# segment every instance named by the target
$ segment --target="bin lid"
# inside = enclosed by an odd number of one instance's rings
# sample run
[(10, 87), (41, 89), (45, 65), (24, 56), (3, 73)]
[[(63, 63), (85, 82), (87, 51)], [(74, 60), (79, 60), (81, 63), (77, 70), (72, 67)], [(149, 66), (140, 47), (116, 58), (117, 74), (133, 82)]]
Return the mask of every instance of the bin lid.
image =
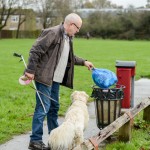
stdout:
[(116, 67), (121, 67), (132, 68), (136, 66), (136, 61), (126, 61), (116, 60)]

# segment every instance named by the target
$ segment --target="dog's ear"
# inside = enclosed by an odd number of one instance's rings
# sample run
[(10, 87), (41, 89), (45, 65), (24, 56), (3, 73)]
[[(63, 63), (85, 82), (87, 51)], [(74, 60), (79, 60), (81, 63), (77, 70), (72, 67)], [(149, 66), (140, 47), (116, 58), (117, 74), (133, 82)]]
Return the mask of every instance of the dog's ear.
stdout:
[(89, 97), (89, 96), (86, 92), (85, 95), (88, 101)]
[(85, 100), (88, 101), (89, 95), (87, 95), (87, 93), (83, 91), (82, 92), (83, 96), (87, 99)]
[(74, 91), (71, 95), (71, 100), (73, 101), (75, 98), (78, 92), (79, 91)]

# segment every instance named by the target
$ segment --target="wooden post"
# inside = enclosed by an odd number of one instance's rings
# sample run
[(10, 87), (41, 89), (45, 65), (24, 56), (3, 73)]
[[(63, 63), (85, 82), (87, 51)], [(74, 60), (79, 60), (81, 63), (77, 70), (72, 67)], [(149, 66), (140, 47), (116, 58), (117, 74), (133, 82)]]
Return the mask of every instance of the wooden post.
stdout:
[(119, 140), (122, 141), (127, 142), (131, 140), (131, 120), (129, 121), (122, 126), (119, 130)]
[(150, 106), (148, 106), (148, 107), (144, 109), (143, 119), (146, 121), (150, 121)]
[(125, 112), (126, 113), (130, 116), (128, 117), (131, 117), (131, 120), (130, 120), (121, 127), (119, 129), (119, 134), (118, 132), (119, 138), (119, 140), (122, 141), (127, 142), (131, 140), (131, 131), (133, 124), (133, 119), (128, 112), (130, 112), (130, 109), (121, 109), (121, 114), (122, 116)]

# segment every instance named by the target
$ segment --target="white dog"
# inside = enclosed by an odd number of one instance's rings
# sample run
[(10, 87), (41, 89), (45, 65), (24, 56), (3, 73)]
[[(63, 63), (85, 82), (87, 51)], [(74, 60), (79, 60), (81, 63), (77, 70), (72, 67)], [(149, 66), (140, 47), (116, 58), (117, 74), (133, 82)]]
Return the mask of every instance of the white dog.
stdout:
[(51, 131), (50, 135), (49, 140), (48, 142), (52, 150), (67, 150), (76, 149), (74, 148), (75, 146), (77, 150), (79, 150), (81, 149), (80, 145), (84, 142), (84, 138), (83, 133), (84, 130), (87, 126), (89, 120), (89, 116), (87, 106), (86, 104), (89, 97), (84, 91), (76, 91), (71, 94), (72, 103), (67, 112), (65, 117), (65, 121), (57, 128)]

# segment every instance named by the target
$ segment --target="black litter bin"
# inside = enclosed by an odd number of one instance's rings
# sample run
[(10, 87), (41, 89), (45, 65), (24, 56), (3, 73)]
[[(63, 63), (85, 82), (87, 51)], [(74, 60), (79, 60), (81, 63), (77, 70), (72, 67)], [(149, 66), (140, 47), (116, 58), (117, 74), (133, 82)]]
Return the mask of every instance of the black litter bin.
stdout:
[(94, 99), (95, 106), (96, 118), (98, 128), (101, 129), (105, 127), (114, 121), (120, 116), (121, 110), (121, 101), (124, 97), (124, 90), (125, 86), (121, 85), (115, 85), (114, 87), (107, 89), (103, 89), (96, 86), (93, 86), (93, 89), (91, 97), (95, 98)]

